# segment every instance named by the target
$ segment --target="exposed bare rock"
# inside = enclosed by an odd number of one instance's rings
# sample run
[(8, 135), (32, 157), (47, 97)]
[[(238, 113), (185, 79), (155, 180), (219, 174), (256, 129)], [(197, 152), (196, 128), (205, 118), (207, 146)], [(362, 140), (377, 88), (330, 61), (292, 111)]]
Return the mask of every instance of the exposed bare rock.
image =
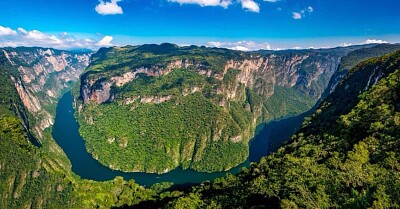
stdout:
[(8, 51), (2, 50), (5, 55), (5, 56), (9, 62), (13, 65), (15, 65), (15, 64), (10, 58), (9, 54), (6, 52)]
[(140, 99), (141, 103), (150, 103), (159, 104), (163, 102), (165, 102), (171, 99), (173, 97), (169, 96), (153, 96), (151, 97), (145, 97)]
[[(179, 59), (171, 61), (163, 69), (159, 66), (154, 66), (147, 68), (143, 67), (135, 69), (118, 76), (112, 76), (111, 78), (103, 80), (101, 76), (84, 81), (85, 84), (81, 86), (81, 94), (85, 102), (93, 101), (99, 104), (113, 100), (115, 96), (111, 92), (114, 87), (120, 87), (130, 82), (136, 78), (137, 74), (142, 73), (148, 76), (159, 76), (167, 74), (174, 69), (181, 68), (186, 68), (197, 72), (202, 75), (212, 76), (220, 80), (224, 79), (227, 72), (232, 69), (236, 69), (240, 71), (236, 78), (236, 82), (227, 86), (223, 86), (217, 90), (216, 94), (225, 94), (228, 100), (241, 100), (244, 96), (244, 92), (238, 92), (239, 84), (243, 84), (247, 87), (251, 88), (264, 99), (266, 100), (274, 94), (274, 86), (280, 86), (293, 88), (316, 99), (320, 97), (334, 72), (340, 62), (341, 55), (324, 55), (305, 53), (281, 53), (283, 54), (255, 55), (251, 59), (235, 60), (228, 60), (220, 73), (213, 74), (211, 70), (206, 66), (194, 60)], [(157, 103), (170, 100), (169, 99), (151, 98), (141, 98), (142, 102), (147, 103), (151, 102)], [(190, 90), (184, 89), (181, 95), (186, 96), (199, 90)], [(125, 104), (130, 104), (138, 98), (125, 99)], [(220, 101), (220, 106), (224, 106), (226, 101)]]
[(171, 61), (167, 66), (168, 71), (169, 71), (173, 69), (182, 68), (190, 68), (191, 66), (195, 66), (195, 68), (198, 68), (202, 65), (199, 63), (195, 63), (195, 61), (193, 60), (182, 59), (178, 59), (174, 61)]
[(38, 136), (42, 136), (42, 131), (53, 124), (54, 116), (54, 112), (49, 112), (44, 109), (53, 109), (55, 112), (55, 105), (64, 88), (69, 88), (73, 83), (77, 81), (80, 75), (89, 64), (90, 60), (90, 53), (81, 53), (79, 54), (70, 52), (51, 49), (46, 49), (34, 47), (30, 48), (4, 48), (2, 51), (5, 55), (10, 63), (15, 66), (19, 73), (19, 78), (12, 78), (15, 86), (21, 99), (28, 110), (34, 114), (38, 121), (33, 128)]
[(42, 108), (37, 98), (33, 96), (27, 91), (21, 80), (17, 80), (13, 77), (11, 77), (12, 81), (13, 81), (19, 95), (23, 103), (27, 109), (31, 112), (35, 112), (35, 113), (42, 109)]
[(126, 73), (122, 76), (116, 77), (112, 77), (111, 79), (115, 84), (116, 86), (120, 87), (127, 83), (131, 81), (135, 78), (136, 72), (128, 72)]
[(123, 104), (128, 105), (133, 103), (137, 100), (141, 98), (138, 96), (133, 97), (124, 99)]
[(230, 138), (231, 141), (236, 143), (242, 141), (242, 135), (240, 135)]
[(101, 77), (87, 81), (83, 81), (84, 85), (81, 85), (81, 95), (85, 103), (92, 102), (99, 104), (109, 101), (113, 101), (114, 96), (111, 92), (113, 86), (120, 87), (130, 82), (136, 78), (137, 74), (141, 73), (150, 76), (161, 76), (171, 71), (167, 69), (165, 70), (157, 67), (147, 68), (142, 67), (125, 73), (121, 76), (112, 76), (109, 80), (105, 80)]
[(188, 96), (186, 95), (192, 94), (197, 92), (201, 92), (203, 90), (199, 87), (195, 87), (197, 86), (193, 87), (192, 87), (188, 89), (184, 89), (182, 93), (183, 96)]
[[(248, 87), (252, 88), (266, 99), (274, 94), (274, 85), (294, 88), (308, 94), (314, 98), (318, 98), (322, 95), (323, 91), (320, 91), (327, 86), (313, 86), (313, 83), (323, 80), (324, 85), (328, 84), (330, 78), (336, 70), (338, 65), (340, 62), (340, 56), (332, 56), (330, 55), (313, 57), (314, 60), (308, 60), (311, 55), (290, 55), (278, 56), (273, 54), (263, 57), (259, 57), (249, 60), (242, 60), (238, 61), (232, 60), (228, 61), (224, 69), (224, 76), (229, 69), (239, 69), (240, 73), (237, 77), (237, 81), (244, 84)], [(229, 98), (235, 95), (228, 94)], [(218, 77), (216, 78), (221, 79), (224, 77)]]
[(102, 103), (109, 101), (111, 98), (111, 92), (110, 94), (111, 88), (111, 84), (109, 83), (103, 82), (102, 84), (101, 82), (101, 87), (100, 89), (92, 90), (91, 95), (91, 100), (99, 104)]

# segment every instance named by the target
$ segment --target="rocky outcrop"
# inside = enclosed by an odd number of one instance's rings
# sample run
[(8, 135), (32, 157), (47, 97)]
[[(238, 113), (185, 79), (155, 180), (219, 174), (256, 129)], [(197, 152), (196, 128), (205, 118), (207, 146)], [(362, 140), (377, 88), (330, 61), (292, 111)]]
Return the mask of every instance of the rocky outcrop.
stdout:
[(37, 98), (32, 95), (32, 93), (28, 92), (23, 83), (19, 78), (18, 80), (11, 76), (11, 80), (13, 81), (19, 95), (24, 105), (30, 112), (35, 113), (41, 110), (42, 108)]
[(167, 74), (175, 69), (182, 68), (189, 68), (194, 69), (203, 75), (211, 76), (211, 70), (203, 70), (207, 67), (201, 63), (197, 63), (193, 60), (179, 59), (168, 63), (164, 69), (160, 67), (155, 65), (150, 67), (141, 67), (133, 69), (121, 75), (112, 76), (105, 81), (103, 77), (97, 77), (94, 79), (87, 80), (83, 79), (81, 85), (81, 94), (82, 98), (85, 103), (92, 102), (99, 104), (109, 101), (113, 101), (114, 96), (112, 92), (112, 87), (120, 87), (130, 82), (136, 78), (138, 74), (143, 74), (147, 76), (161, 76)]
[[(81, 89), (82, 93), (86, 103), (90, 101), (91, 101), (95, 102), (99, 104), (109, 101), (113, 101), (112, 100), (111, 88), (113, 84), (111, 82), (99, 81), (95, 81), (93, 80), (88, 83), (88, 85), (84, 85)], [(94, 83), (96, 83), (96, 88), (93, 87)]]
[[(217, 94), (225, 94), (229, 100), (233, 100), (239, 95), (236, 95), (239, 83), (253, 89), (266, 100), (274, 94), (274, 86), (280, 86), (293, 88), (316, 99), (320, 98), (328, 84), (331, 77), (335, 72), (340, 62), (342, 54), (322, 54), (309, 52), (296, 54), (297, 53), (284, 53), (264, 55), (255, 55), (250, 59), (246, 59), (236, 60), (232, 59), (227, 61), (221, 72), (215, 73), (200, 62), (192, 60), (180, 59), (169, 62), (164, 69), (157, 66), (147, 68), (141, 67), (125, 73), (121, 76), (112, 76), (108, 79), (101, 76), (91, 80), (82, 81), (81, 90), (81, 95), (85, 103), (93, 101), (99, 104), (109, 101), (112, 101), (115, 96), (112, 92), (113, 87), (120, 87), (134, 80), (139, 73), (145, 74), (148, 76), (159, 76), (164, 75), (178, 68), (184, 68), (196, 71), (200, 74), (210, 77), (214, 77), (219, 80), (223, 80), (228, 71), (232, 69), (240, 70), (237, 76), (235, 85), (231, 86), (225, 86), (217, 90)], [(182, 92), (183, 95), (188, 95), (188, 92)]]
[(81, 94), (82, 98), (85, 103), (92, 102), (99, 104), (110, 101), (113, 101), (115, 95), (111, 92), (113, 87), (120, 87), (130, 82), (135, 79), (138, 74), (144, 74), (147, 76), (160, 76), (166, 74), (173, 69), (170, 67), (163, 69), (156, 67), (147, 68), (141, 67), (142, 68), (134, 69), (125, 73), (121, 76), (113, 76), (109, 79), (105, 79), (101, 77), (97, 77), (96, 79), (86, 80), (81, 80)]
[(80, 75), (89, 64), (90, 60), (90, 53), (76, 53), (51, 49), (47, 49), (35, 47), (30, 48), (24, 47), (16, 48), (3, 48), (0, 52), (4, 53), (5, 56), (11, 65), (15, 66), (18, 72), (18, 77), (11, 77), (20, 97), (25, 106), (36, 117), (37, 122), (33, 128), (38, 136), (41, 137), (43, 130), (53, 124), (56, 104), (63, 90), (71, 87), (73, 83), (77, 81)]
[(341, 55), (324, 55), (314, 54), (296, 55), (286, 54), (278, 55), (272, 54), (265, 57), (261, 57), (256, 59), (239, 61), (230, 60), (224, 69), (228, 69), (232, 68), (241, 70), (239, 75), (237, 77), (238, 82), (242, 83), (254, 90), (265, 99), (267, 99), (274, 94), (274, 85), (280, 86), (294, 88), (316, 99), (317, 99), (321, 96), (331, 77), (335, 72), (340, 62)]
[(143, 103), (150, 103), (159, 104), (163, 102), (169, 101), (172, 97), (170, 96), (153, 96), (151, 97), (145, 97), (140, 99), (140, 102)]

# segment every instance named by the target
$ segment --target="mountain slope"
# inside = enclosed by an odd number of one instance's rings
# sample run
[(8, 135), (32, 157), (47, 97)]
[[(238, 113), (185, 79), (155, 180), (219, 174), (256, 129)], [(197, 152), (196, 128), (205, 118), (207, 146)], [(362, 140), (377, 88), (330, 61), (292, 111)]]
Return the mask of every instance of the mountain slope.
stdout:
[[(275, 153), (252, 165), (251, 169), (245, 169), (237, 176), (229, 175), (212, 183), (207, 182), (190, 190), (187, 194), (173, 200), (164, 200), (160, 202), (147, 202), (137, 206), (141, 208), (148, 207), (185, 208), (203, 208), (207, 207), (218, 208), (351, 208), (396, 208), (400, 206), (400, 139), (400, 109), (399, 105), (400, 93), (400, 51), (366, 61), (351, 70), (351, 74), (347, 76), (335, 91), (305, 123), (301, 130), (284, 146)], [(371, 77), (375, 79), (373, 83), (368, 82)]]
[(76, 82), (83, 71), (89, 64), (90, 53), (77, 53), (52, 49), (35, 47), (24, 47), (10, 48), (0, 48), (0, 53), (5, 57), (13, 68), (17, 69), (18, 73), (11, 78), (24, 105), (33, 116), (35, 120), (32, 130), (42, 139), (44, 130), (53, 124), (56, 104), (59, 97)]
[[(0, 83), (2, 91), (0, 95), (0, 144), (0, 176), (1, 182), (0, 187), (1, 197), (0, 208), (18, 208), (31, 207), (35, 208), (52, 207), (62, 204), (69, 204), (68, 202), (71, 198), (70, 193), (71, 187), (65, 182), (61, 176), (50, 174), (55, 171), (48, 166), (49, 170), (43, 169), (45, 165), (49, 166), (48, 162), (42, 162), (39, 157), (38, 149), (29, 142), (30, 130), (28, 124), (29, 114), (19, 96), (11, 77), (16, 77), (19, 73), (4, 55), (0, 53)], [(60, 188), (58, 192), (54, 191), (56, 187)]]
[[(149, 189), (145, 189), (131, 181), (127, 182), (120, 178), (105, 182), (98, 182), (82, 180), (71, 172), (71, 166), (65, 155), (51, 137), (48, 129), (44, 131), (41, 147), (32, 146), (28, 139), (32, 136), (30, 125), (34, 123), (35, 113), (30, 113), (24, 105), (11, 77), (21, 77), (21, 73), (4, 54), (0, 53), (0, 86), (2, 90), (0, 94), (0, 191), (1, 195), (0, 208), (88, 208), (108, 208), (114, 206), (135, 205), (140, 208), (151, 207), (206, 207), (213, 208), (272, 207), (294, 208), (298, 207), (381, 208), (399, 208), (400, 190), (399, 134), (400, 109), (399, 105), (400, 79), (399, 67), (400, 63), (400, 52), (382, 57), (369, 60), (352, 69), (349, 74), (320, 108), (305, 124), (301, 131), (293, 137), (291, 141), (276, 153), (263, 159), (237, 176), (229, 175), (212, 183), (206, 182), (184, 193), (178, 190), (172, 190), (161, 193), (168, 185), (156, 185)], [(192, 81), (199, 77), (184, 70), (176, 70), (186, 76), (177, 75)], [(164, 80), (160, 79), (153, 83), (135, 86), (151, 89)], [(246, 100), (252, 103), (254, 98), (250, 95)], [(253, 94), (247, 89), (245, 94)], [(171, 89), (177, 90), (180, 86)]]
[[(0, 54), (0, 108), (0, 208), (98, 208), (109, 208), (113, 206), (128, 204), (134, 204), (151, 197), (155, 193), (149, 189), (145, 189), (132, 181), (125, 181), (121, 178), (117, 178), (111, 181), (103, 182), (98, 182), (83, 180), (71, 172), (71, 165), (68, 159), (52, 138), (49, 129), (44, 130), (40, 146), (31, 145), (37, 142), (31, 129), (36, 122), (35, 118), (40, 111), (30, 113), (20, 95), (12, 78), (19, 78), (23, 76), (18, 67), (19, 66), (3, 53)], [(39, 50), (36, 48), (24, 48), (27, 52), (20, 55), (22, 59), (28, 58), (33, 54), (29, 52)], [(48, 101), (46, 97), (38, 97), (41, 105)], [(72, 69), (68, 68), (66, 73), (74, 73)], [(29, 85), (26, 85), (27, 91), (32, 92)], [(7, 49), (8, 50), (16, 50), (20, 53), (20, 49)], [(55, 92), (62, 90), (54, 88)], [(31, 94), (36, 97), (35, 93)]]
[(341, 57), (352, 51), (347, 48), (340, 48), (333, 50), (317, 50), (291, 51), (271, 53), (248, 53), (222, 49), (191, 46), (186, 48), (170, 44), (104, 48), (92, 56), (93, 61), (81, 77), (81, 86), (74, 90), (77, 104), (77, 117), (80, 124), (80, 133), (85, 138), (88, 151), (103, 164), (111, 168), (126, 171), (166, 172), (179, 166), (207, 172), (227, 170), (243, 162), (248, 157), (248, 142), (252, 136), (257, 125), (264, 121), (300, 113), (310, 109), (321, 96), (338, 66)]
[(337, 70), (332, 77), (327, 88), (326, 95), (322, 95), (325, 97), (333, 92), (336, 87), (342, 80), (346, 76), (350, 69), (354, 68), (358, 64), (363, 61), (365, 61), (370, 58), (377, 57), (400, 50), (400, 44), (381, 44), (377, 45), (371, 45), (368, 47), (357, 49), (349, 53), (341, 59), (341, 62)]

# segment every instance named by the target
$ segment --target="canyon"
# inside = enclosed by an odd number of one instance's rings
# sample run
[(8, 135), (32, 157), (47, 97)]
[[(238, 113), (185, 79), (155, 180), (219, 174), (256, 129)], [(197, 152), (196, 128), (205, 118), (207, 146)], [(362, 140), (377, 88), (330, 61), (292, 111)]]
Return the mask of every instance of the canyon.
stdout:
[(56, 50), (54, 49), (17, 47), (19, 48), (4, 48), (0, 51), (7, 59), (12, 66), (17, 69), (18, 73), (10, 76), (24, 105), (35, 119), (33, 131), (41, 138), (45, 129), (51, 127), (54, 121), (56, 104), (61, 95), (69, 89), (78, 80), (80, 75), (89, 64), (91, 52), (75, 52)]
[[(92, 62), (81, 76), (79, 90), (73, 91), (81, 135), (85, 138), (88, 151), (101, 163), (116, 170), (129, 171), (140, 171), (160, 173), (167, 172), (179, 166), (205, 172), (228, 170), (244, 161), (248, 155), (248, 142), (252, 137), (256, 126), (261, 123), (284, 117), (299, 114), (308, 110), (323, 96), (333, 75), (337, 72), (342, 58), (360, 46), (337, 48), (333, 49), (244, 52), (222, 49), (191, 46), (182, 48), (172, 44), (162, 44), (105, 48), (92, 56)], [(193, 127), (201, 128), (200, 124), (209, 124), (196, 132)], [(220, 156), (220, 160), (215, 163), (215, 155)], [(188, 112), (195, 111), (196, 113), (185, 116)]]

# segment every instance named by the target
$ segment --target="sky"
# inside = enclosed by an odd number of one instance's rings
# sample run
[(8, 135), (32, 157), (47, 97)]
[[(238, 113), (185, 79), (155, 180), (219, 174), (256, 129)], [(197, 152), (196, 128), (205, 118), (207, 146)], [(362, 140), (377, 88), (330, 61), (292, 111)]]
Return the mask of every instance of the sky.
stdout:
[(302, 48), (320, 48), (372, 43), (400, 43), (400, 0), (394, 0), (50, 0), (0, 0), (0, 47), (9, 46), (33, 46), (50, 47), (62, 49), (75, 49), (82, 48), (97, 49), (101, 47), (171, 42), (180, 45), (203, 45), (211, 47), (221, 47), (242, 50)]

